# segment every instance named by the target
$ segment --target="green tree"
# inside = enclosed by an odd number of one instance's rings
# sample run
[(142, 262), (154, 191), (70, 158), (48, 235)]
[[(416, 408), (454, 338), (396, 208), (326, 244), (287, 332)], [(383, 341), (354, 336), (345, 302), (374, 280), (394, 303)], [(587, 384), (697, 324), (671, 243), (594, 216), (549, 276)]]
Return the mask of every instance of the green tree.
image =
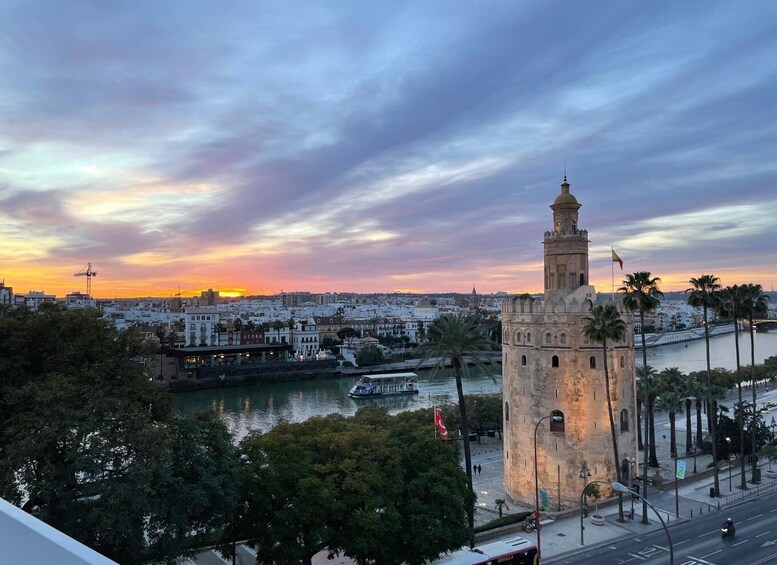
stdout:
[(435, 558), (441, 553), (461, 546), (468, 536), (465, 519), (466, 509), (474, 503), (474, 496), (467, 487), (466, 478), (459, 466), (457, 445), (438, 441), (430, 428), (430, 410), (388, 416), (385, 409), (364, 408), (351, 418), (335, 415), (314, 418), (298, 424), (283, 423), (264, 434), (252, 434), (239, 445), (248, 462), (241, 470), (243, 490), (247, 497), (236, 518), (235, 532), (256, 543), (258, 562), (269, 564), (309, 563), (312, 556), (323, 548), (349, 556), (358, 563), (379, 565), (420, 564)]
[[(755, 358), (755, 338), (753, 324), (754, 319), (761, 317), (765, 317), (768, 313), (768, 298), (763, 292), (761, 285), (756, 284), (743, 285), (745, 290), (743, 292), (743, 312), (747, 317), (750, 330), (751, 369), (752, 403), (755, 407), (757, 404)], [(757, 461), (753, 457), (752, 468), (752, 481), (756, 480)], [(755, 434), (753, 434), (752, 445), (753, 453), (756, 453), (756, 443)]]
[[(694, 307), (701, 307), (703, 312), (706, 354), (707, 386), (712, 388), (712, 381), (710, 363), (709, 325), (708, 311), (716, 307), (718, 298), (717, 294), (721, 287), (718, 278), (713, 275), (703, 275), (697, 278), (690, 278), (691, 288), (687, 289), (688, 299), (688, 304)], [(713, 459), (714, 491), (715, 496), (720, 496), (719, 475), (717, 452), (716, 429), (716, 418), (711, 419), (712, 424), (710, 429)]]
[(636, 367), (636, 371), (637, 389), (642, 393), (644, 405), (646, 397), (647, 402), (645, 410), (647, 417), (645, 422), (646, 438), (647, 447), (644, 451), (649, 454), (648, 463), (650, 467), (659, 467), (655, 446), (656, 445), (655, 436), (655, 419), (654, 406), (656, 398), (656, 392), (655, 379), (658, 372), (651, 365)]
[(507, 504), (505, 499), (496, 499), (495, 502), (495, 508), (497, 508), (499, 513), (499, 518), (502, 518), (503, 514), (503, 508), (509, 510), (509, 506)]
[[(427, 333), (427, 342), (419, 348), (420, 358), (418, 366), (430, 359), (436, 360), (436, 369), (444, 367), (447, 359), (453, 367), (456, 382), (459, 408), (459, 425), (463, 436), (464, 460), (469, 486), (472, 491), (472, 468), (468, 421), (462, 381), (462, 376), (469, 376), (469, 368), (465, 356), (486, 375), (491, 373), (483, 362), (482, 353), (491, 350), (490, 341), (479, 323), (479, 319), (476, 315), (454, 314), (445, 314), (430, 324)], [(470, 532), (470, 546), (474, 548), (474, 507), (469, 507), (468, 512), (468, 520)]]
[[(591, 316), (583, 318), (583, 333), (590, 341), (602, 344), (604, 381), (610, 424), (613, 454), (617, 480), (622, 483), (621, 469), (617, 438), (612, 407), (612, 398), (613, 392), (610, 385), (608, 362), (607, 340), (617, 343), (622, 340), (626, 332), (625, 324), (615, 306), (611, 304), (595, 305), (591, 311)], [(624, 521), (622, 494), (619, 492), (619, 521)]]
[(283, 321), (279, 320), (274, 320), (272, 323), (272, 329), (276, 330), (277, 336), (277, 342), (280, 343), (281, 339), (280, 335), (280, 331), (285, 328), (285, 325)]
[(351, 327), (344, 327), (337, 331), (337, 336), (342, 342), (346, 343), (348, 348), (350, 349), (352, 348), (353, 340), (360, 337), (360, 333), (355, 329)]
[(670, 428), (670, 452), (673, 459), (678, 457), (676, 434), (676, 415), (683, 407), (685, 403), (685, 392), (683, 384), (687, 377), (677, 367), (673, 367), (662, 370), (658, 375), (658, 386), (657, 409), (668, 413), (669, 418)]
[[(3, 496), (60, 530), (121, 563), (139, 563), (150, 558), (170, 562), (206, 532), (218, 529), (235, 502), (229, 467), (231, 443), (223, 423), (215, 419), (181, 417), (172, 410), (168, 395), (153, 383), (134, 359), (146, 350), (137, 331), (117, 331), (91, 309), (68, 310), (53, 304), (33, 313), (25, 309), (15, 310), (0, 320), (0, 467), (6, 474), (0, 486)], [(176, 484), (174, 493), (166, 488)]]
[[(641, 340), (643, 360), (642, 366), (644, 373), (648, 373), (647, 352), (644, 333), (645, 323), (645, 314), (655, 310), (660, 304), (660, 299), (663, 295), (658, 286), (661, 278), (651, 277), (651, 273), (646, 271), (640, 271), (632, 274), (628, 274), (623, 282), (624, 286), (618, 289), (623, 293), (623, 305), (630, 310), (639, 312)], [(643, 403), (645, 410), (645, 441), (650, 442), (648, 429), (651, 418), (650, 413), (651, 404), (650, 397), (650, 379), (646, 377), (645, 381)], [(652, 460), (655, 453), (655, 442), (651, 442), (650, 449), (644, 450), (643, 476), (643, 484), (647, 486), (648, 474), (648, 451), (652, 449), (651, 456)], [(647, 489), (644, 489), (643, 497), (642, 524), (649, 524), (647, 512)]]
[(360, 366), (369, 366), (382, 364), (385, 360), (382, 352), (378, 347), (373, 345), (361, 349), (356, 356), (356, 363)]
[[(730, 318), (734, 324), (734, 336), (736, 363), (738, 405), (743, 405), (739, 337), (739, 319), (743, 316), (746, 296), (744, 287), (733, 285), (722, 289), (719, 293), (719, 300), (717, 306), (719, 316), (723, 318)], [(737, 424), (739, 431), (739, 456), (741, 469), (740, 478), (740, 489), (747, 489), (744, 450), (744, 432), (743, 411), (739, 410)]]

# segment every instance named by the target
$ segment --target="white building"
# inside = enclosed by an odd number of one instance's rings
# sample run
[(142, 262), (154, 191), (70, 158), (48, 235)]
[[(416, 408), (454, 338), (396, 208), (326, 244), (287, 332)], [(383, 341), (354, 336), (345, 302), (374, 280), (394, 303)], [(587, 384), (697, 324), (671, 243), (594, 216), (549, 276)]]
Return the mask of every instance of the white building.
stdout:
[(299, 357), (308, 358), (315, 357), (319, 351), (319, 335), (314, 318), (304, 320), (295, 322), (294, 329), (292, 335), (292, 342), (294, 350), (294, 354)]
[(214, 346), (218, 345), (218, 334), (217, 327), (220, 322), (220, 315), (218, 310), (214, 308), (187, 308), (185, 314), (185, 346), (189, 347), (204, 346)]

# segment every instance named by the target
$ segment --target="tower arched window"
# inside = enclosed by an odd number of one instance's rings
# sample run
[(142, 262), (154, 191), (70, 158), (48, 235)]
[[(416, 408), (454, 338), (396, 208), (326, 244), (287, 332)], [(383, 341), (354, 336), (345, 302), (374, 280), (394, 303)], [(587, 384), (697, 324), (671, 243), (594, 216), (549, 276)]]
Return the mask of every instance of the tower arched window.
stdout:
[(557, 410), (551, 411), (550, 426), (550, 432), (565, 433), (565, 423), (564, 412)]
[(521, 333), (519, 330), (515, 335), (515, 339), (514, 343), (516, 344), (520, 344), (521, 342)]
[(559, 367), (559, 358), (557, 355), (553, 355), (552, 357), (551, 364), (552, 367), (557, 368)]
[(585, 285), (585, 278), (583, 273), (582, 273), (579, 275), (580, 285), (581, 286)]
[(505, 421), (509, 421), (510, 419), (509, 404), (506, 400), (504, 408)]
[(627, 409), (622, 409), (620, 413), (620, 429), (621, 433), (628, 432), (629, 430), (629, 415)]
[(567, 338), (566, 334), (562, 333), (559, 337), (559, 341), (560, 345), (566, 345), (567, 343)]
[(528, 332), (526, 334), (526, 343), (531, 343), (531, 334), (532, 333)]
[(548, 333), (545, 334), (545, 344), (548, 345), (552, 344), (552, 334), (548, 332)]
[(591, 369), (595, 369), (596, 367), (596, 358), (595, 356), (591, 356), (589, 359), (589, 366)]
[(625, 358), (622, 354), (620, 357), (620, 368), (625, 368)]
[(526, 366), (527, 364), (527, 359), (526, 355), (522, 355), (521, 358), (521, 364), (522, 366)]

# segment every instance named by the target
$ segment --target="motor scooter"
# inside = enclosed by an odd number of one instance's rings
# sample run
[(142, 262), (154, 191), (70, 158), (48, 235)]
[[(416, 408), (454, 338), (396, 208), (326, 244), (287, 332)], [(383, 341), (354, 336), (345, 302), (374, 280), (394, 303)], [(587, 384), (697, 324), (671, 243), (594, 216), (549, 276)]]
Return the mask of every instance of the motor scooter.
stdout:
[(732, 524), (730, 525), (726, 522), (724, 522), (721, 527), (721, 536), (723, 540), (727, 537), (734, 536), (736, 531), (736, 526)]

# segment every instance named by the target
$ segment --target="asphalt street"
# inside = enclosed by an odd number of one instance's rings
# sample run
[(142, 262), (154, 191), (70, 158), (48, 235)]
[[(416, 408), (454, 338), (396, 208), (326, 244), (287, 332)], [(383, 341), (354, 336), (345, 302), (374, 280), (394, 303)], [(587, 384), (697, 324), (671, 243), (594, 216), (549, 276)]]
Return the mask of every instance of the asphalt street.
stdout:
[[(777, 563), (777, 495), (768, 495), (730, 508), (724, 512), (715, 513), (688, 521), (676, 523), (669, 528), (674, 550), (674, 564), (679, 565), (761, 565)], [(542, 560), (547, 563), (585, 565), (611, 565), (628, 563), (634, 565), (664, 564), (669, 563), (669, 543), (665, 532), (661, 530), (649, 534), (637, 535), (602, 545), (598, 548), (578, 553), (571, 556)], [(721, 539), (720, 523), (730, 516), (738, 527), (735, 536)]]

